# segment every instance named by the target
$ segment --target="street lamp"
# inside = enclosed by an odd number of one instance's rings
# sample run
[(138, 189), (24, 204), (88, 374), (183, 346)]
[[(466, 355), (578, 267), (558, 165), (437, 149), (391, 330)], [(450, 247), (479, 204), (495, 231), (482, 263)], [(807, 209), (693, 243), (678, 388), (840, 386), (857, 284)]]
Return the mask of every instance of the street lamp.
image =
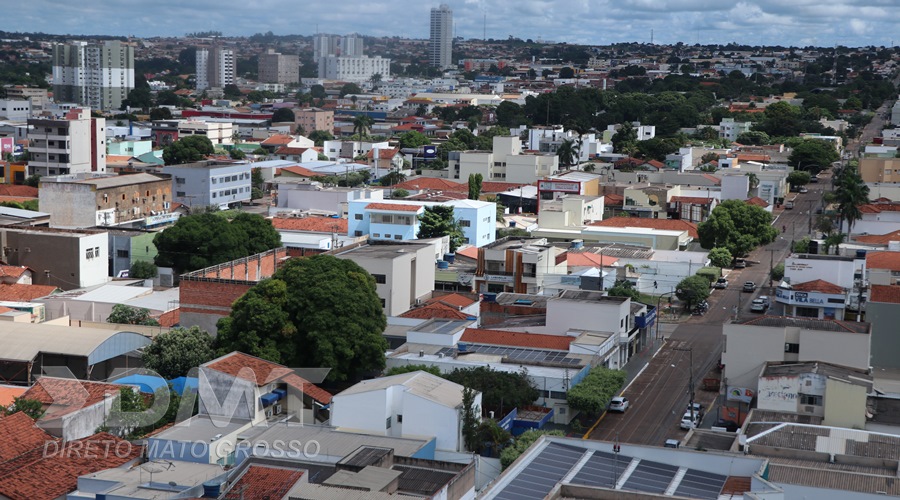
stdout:
[[(693, 349), (692, 347), (681, 348), (677, 347), (673, 347), (673, 350), (678, 351), (687, 351), (689, 354), (689, 375), (690, 409), (691, 417), (691, 421), (694, 422), (695, 413), (694, 412), (694, 401), (695, 393), (694, 388), (693, 365), (692, 355)], [(672, 365), (673, 367), (676, 365)]]

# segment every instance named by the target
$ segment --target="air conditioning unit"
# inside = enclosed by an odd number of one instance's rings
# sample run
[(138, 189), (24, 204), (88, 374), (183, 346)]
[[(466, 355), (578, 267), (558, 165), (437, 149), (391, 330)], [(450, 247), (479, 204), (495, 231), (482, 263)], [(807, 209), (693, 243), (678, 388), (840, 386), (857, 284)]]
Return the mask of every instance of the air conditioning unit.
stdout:
[(265, 414), (266, 418), (271, 418), (273, 415), (273, 408), (271, 407), (265, 409)]
[(282, 413), (283, 413), (283, 406), (280, 404), (276, 404), (278, 405), (274, 405), (273, 410), (273, 414), (278, 415)]

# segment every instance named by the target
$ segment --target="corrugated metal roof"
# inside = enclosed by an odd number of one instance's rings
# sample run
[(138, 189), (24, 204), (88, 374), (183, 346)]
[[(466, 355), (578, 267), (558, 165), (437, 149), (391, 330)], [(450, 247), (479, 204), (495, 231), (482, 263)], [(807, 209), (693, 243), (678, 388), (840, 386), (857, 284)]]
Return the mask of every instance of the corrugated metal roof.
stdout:
[(367, 380), (356, 384), (334, 396), (336, 399), (342, 396), (346, 396), (384, 389), (399, 385), (405, 386), (410, 393), (451, 408), (455, 408), (462, 404), (463, 386), (426, 372), (419, 371), (397, 375)]
[(82, 328), (41, 324), (23, 323), (6, 323), (0, 330), (0, 359), (21, 362), (32, 361), (40, 352), (84, 357), (88, 357), (88, 364), (92, 364), (112, 358), (150, 344), (150, 339), (137, 333), (96, 328)]
[(410, 457), (424, 447), (431, 438), (416, 439), (407, 437), (402, 438), (382, 436), (363, 433), (340, 431), (331, 427), (306, 424), (291, 424), (287, 423), (273, 425), (249, 440), (254, 444), (259, 443), (272, 443), (280, 439), (286, 443), (292, 440), (299, 440), (297, 442), (308, 443), (317, 442), (321, 448), (319, 455), (342, 458), (355, 451), (361, 446), (367, 446), (389, 448), (393, 449), (395, 456), (401, 456)]

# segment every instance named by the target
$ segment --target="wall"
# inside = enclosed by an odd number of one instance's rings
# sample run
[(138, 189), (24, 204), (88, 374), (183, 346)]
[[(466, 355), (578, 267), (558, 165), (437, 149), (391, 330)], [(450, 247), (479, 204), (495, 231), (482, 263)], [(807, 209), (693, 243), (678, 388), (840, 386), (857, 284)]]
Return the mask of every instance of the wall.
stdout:
[[(36, 270), (33, 279), (33, 284), (52, 285), (67, 290), (101, 284), (107, 282), (108, 260), (108, 241), (106, 232), (91, 234), (84, 232), (54, 231), (34, 229), (26, 231), (15, 231), (3, 229), (2, 247), (9, 247), (12, 251), (5, 257), (9, 265), (26, 266)], [(93, 249), (100, 248), (91, 258), (87, 258), (87, 248)]]
[(822, 425), (828, 426), (843, 427), (858, 429), (865, 429), (866, 415), (867, 393), (866, 388), (858, 385), (851, 384), (828, 378), (825, 382), (824, 401), (824, 418)]
[[(429, 400), (410, 392), (403, 393), (402, 410), (404, 416), (403, 429), (404, 435), (417, 436), (415, 435), (436, 436), (436, 448), (442, 450), (465, 451), (460, 435), (461, 425), (460, 421), (461, 417), (457, 409), (448, 407)], [(476, 393), (475, 407), (481, 407), (481, 393)]]
[(723, 376), (728, 386), (733, 386), (751, 388), (757, 388), (759, 375), (765, 361), (784, 361), (785, 328), (767, 327), (758, 327), (736, 324), (727, 324), (722, 328), (726, 338), (725, 350), (722, 354), (722, 362), (725, 366)]
[(870, 363), (870, 338), (868, 334), (844, 332), (816, 331), (801, 329), (799, 333), (800, 350), (798, 358), (802, 361), (821, 361), (864, 370), (868, 370)]
[(50, 214), (50, 226), (62, 228), (85, 228), (97, 225), (97, 197), (92, 185), (84, 184), (52, 182), (43, 181), (39, 191), (39, 204), (42, 211)]
[(379, 435), (389, 435), (386, 426), (386, 419), (394, 416), (389, 412), (388, 392), (384, 390), (373, 390), (361, 393), (345, 395), (335, 394), (332, 400), (330, 425), (339, 428), (366, 430)]
[(255, 383), (244, 379), (235, 377), (206, 367), (200, 367), (198, 379), (199, 414), (205, 414), (230, 418), (255, 419), (259, 413), (258, 390)]
[(113, 394), (108, 398), (103, 401), (63, 416), (63, 433), (61, 437), (66, 441), (81, 439), (95, 434), (98, 427), (104, 424), (109, 413), (114, 398), (118, 394)]
[(790, 279), (793, 284), (803, 283), (820, 279), (845, 288), (852, 288), (855, 272), (863, 267), (864, 260), (855, 261), (844, 258), (817, 256), (802, 256), (794, 255), (787, 258), (785, 262), (785, 277)]
[(867, 321), (871, 323), (871, 365), (876, 368), (890, 368), (895, 369), (900, 368), (900, 357), (896, 353), (900, 352), (900, 335), (897, 335), (897, 325), (900, 325), (900, 304), (874, 302), (870, 301), (866, 304), (865, 317)]
[(627, 332), (629, 324), (630, 300), (621, 302), (601, 300), (593, 301), (570, 300), (561, 298), (548, 299), (547, 306), (546, 325), (548, 330), (564, 334), (570, 329), (581, 329), (611, 332), (618, 334)]

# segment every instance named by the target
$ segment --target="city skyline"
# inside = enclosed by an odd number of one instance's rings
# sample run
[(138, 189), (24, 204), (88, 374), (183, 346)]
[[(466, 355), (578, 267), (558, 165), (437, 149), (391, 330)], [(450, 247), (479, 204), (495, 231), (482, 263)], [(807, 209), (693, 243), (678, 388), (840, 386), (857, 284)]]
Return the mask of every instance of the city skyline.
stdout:
[[(896, 7), (896, 0), (836, 0), (825, 4), (811, 0), (803, 0), (786, 5), (774, 0), (761, 0), (756, 2), (696, 0), (624, 0), (617, 2), (606, 0), (552, 3), (532, 1), (512, 4), (491, 0), (445, 1), (454, 12), (454, 36), (473, 39), (490, 38), (497, 39), (516, 38), (596, 45), (624, 42), (671, 44), (678, 43), (808, 46), (844, 46), (893, 45), (898, 26), (892, 7)], [(262, 0), (260, 9), (246, 10), (244, 4), (226, 0), (213, 3), (202, 0), (188, 4), (166, 0), (152, 4), (152, 8), (105, 0), (78, 6), (56, 0), (39, 0), (20, 5), (16, 14), (0, 22), (0, 30), (68, 34), (75, 36), (104, 35), (147, 37), (182, 36), (190, 32), (213, 30), (228, 36), (244, 36), (271, 31), (277, 35), (311, 35), (317, 32), (358, 32), (364, 35), (429, 39), (429, 11), (440, 3), (414, 4), (346, 2), (342, 4), (312, 4), (302, 12), (271, 16), (271, 12), (283, 8), (271, 0)], [(404, 12), (403, 16), (392, 16), (391, 12)]]

